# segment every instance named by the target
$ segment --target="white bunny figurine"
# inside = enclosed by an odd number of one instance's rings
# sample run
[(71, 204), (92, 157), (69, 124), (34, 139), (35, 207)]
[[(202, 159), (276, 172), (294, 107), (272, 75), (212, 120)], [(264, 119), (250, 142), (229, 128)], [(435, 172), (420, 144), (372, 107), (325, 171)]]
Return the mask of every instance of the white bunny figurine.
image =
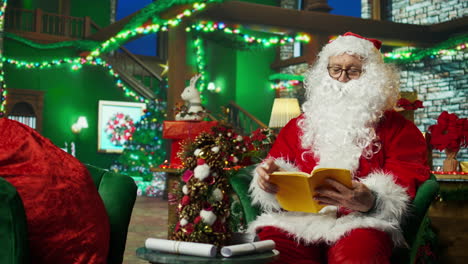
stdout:
[(185, 88), (180, 97), (185, 101), (185, 105), (187, 106), (187, 111), (182, 111), (178, 113), (175, 117), (176, 121), (185, 120), (189, 120), (198, 121), (203, 119), (205, 115), (205, 110), (201, 104), (200, 94), (195, 85), (198, 80), (201, 76), (201, 74), (197, 74), (190, 79), (190, 85)]

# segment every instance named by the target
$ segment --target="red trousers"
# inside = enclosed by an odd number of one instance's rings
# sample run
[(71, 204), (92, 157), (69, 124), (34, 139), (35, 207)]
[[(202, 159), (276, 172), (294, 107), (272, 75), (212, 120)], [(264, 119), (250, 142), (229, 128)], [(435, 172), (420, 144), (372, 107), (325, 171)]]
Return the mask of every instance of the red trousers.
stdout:
[(337, 263), (344, 264), (373, 264), (389, 264), (393, 245), (389, 235), (382, 231), (368, 228), (355, 229), (339, 240), (335, 244), (329, 245), (322, 243), (307, 245), (295, 241), (293, 236), (282, 230), (271, 226), (262, 228), (258, 235), (261, 240), (273, 240), (276, 244), (276, 248), (280, 253), (280, 258), (274, 264), (311, 264), (326, 263), (333, 264)]

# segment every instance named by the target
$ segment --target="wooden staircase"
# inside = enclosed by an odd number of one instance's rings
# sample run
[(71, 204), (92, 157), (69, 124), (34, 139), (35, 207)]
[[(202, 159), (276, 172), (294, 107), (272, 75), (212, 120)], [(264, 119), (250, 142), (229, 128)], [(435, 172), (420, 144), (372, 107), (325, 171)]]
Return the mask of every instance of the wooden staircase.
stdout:
[[(31, 10), (8, 7), (5, 19), (5, 30), (40, 43), (51, 43), (65, 41), (84, 39), (99, 41), (104, 41), (117, 34), (138, 12), (136, 12), (102, 29), (88, 17), (81, 18), (43, 12), (41, 9)], [(156, 57), (137, 55), (133, 54), (123, 46), (117, 50), (100, 56), (109, 63), (122, 80), (135, 91), (147, 99), (167, 98), (167, 90), (159, 86), (162, 79), (161, 75), (164, 68), (160, 66), (167, 63)], [(259, 128), (267, 128), (267, 126), (251, 114), (234, 102), (232, 100), (224, 109), (225, 116), (221, 122), (225, 122), (232, 125), (239, 133), (246, 135)], [(210, 120), (216, 120), (215, 116), (209, 115)]]
[(243, 108), (231, 100), (228, 105), (225, 107), (224, 111), (228, 119), (224, 121), (232, 126), (236, 131), (243, 135), (247, 135), (250, 134), (257, 129), (262, 128), (267, 128), (268, 126), (262, 122), (250, 113)]
[[(44, 12), (40, 9), (31, 10), (9, 7), (8, 6), (5, 19), (5, 30), (25, 38), (41, 43), (51, 43), (84, 39), (99, 41), (104, 41), (116, 34), (123, 28), (126, 24), (137, 12), (105, 28), (101, 28), (88, 17), (74, 17)], [(161, 74), (163, 70), (161, 66), (164, 62), (155, 57), (145, 56), (141, 56), (133, 54), (124, 47), (120, 47), (118, 51), (114, 51), (100, 56), (111, 65), (116, 73), (118, 73), (122, 80), (140, 95), (148, 99), (166, 98), (166, 90), (160, 88)]]

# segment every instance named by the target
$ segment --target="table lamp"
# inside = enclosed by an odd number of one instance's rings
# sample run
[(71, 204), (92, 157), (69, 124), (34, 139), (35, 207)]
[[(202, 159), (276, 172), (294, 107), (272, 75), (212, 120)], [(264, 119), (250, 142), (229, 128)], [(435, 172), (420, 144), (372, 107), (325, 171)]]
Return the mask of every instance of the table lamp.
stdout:
[(290, 120), (300, 115), (301, 113), (298, 100), (297, 98), (275, 98), (272, 109), (269, 125), (270, 128), (281, 128), (285, 126)]

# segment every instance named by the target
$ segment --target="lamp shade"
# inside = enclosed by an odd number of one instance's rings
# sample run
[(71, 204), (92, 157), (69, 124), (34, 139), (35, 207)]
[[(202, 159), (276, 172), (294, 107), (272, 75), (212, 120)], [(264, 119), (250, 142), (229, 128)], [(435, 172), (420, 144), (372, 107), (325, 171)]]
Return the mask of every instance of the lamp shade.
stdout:
[(269, 127), (274, 128), (284, 127), (290, 120), (300, 115), (301, 112), (297, 98), (275, 98), (272, 109), (269, 125)]
[(82, 128), (88, 128), (88, 123), (86, 117), (82, 116), (81, 115), (78, 119), (77, 124)]

